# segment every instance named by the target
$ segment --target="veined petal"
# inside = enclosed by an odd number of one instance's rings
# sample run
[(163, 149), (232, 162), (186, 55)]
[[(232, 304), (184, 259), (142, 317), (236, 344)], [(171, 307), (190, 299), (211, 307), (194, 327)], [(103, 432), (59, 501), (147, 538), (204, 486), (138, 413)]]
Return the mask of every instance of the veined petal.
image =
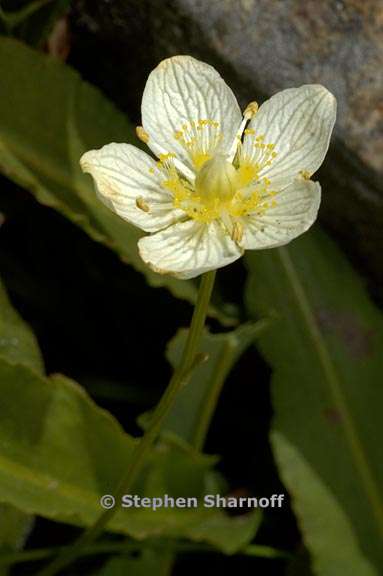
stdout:
[(242, 115), (234, 94), (214, 68), (189, 56), (176, 56), (162, 61), (150, 74), (145, 87), (142, 102), (142, 119), (143, 127), (149, 136), (147, 144), (156, 155), (166, 152), (176, 154), (177, 159), (194, 171), (202, 157), (193, 158), (193, 150), (196, 146), (195, 141), (188, 145), (193, 138), (198, 139), (197, 148), (201, 148), (201, 153), (215, 148), (224, 153), (228, 152), (232, 144), (241, 121)]
[(319, 183), (308, 180), (298, 179), (274, 197), (276, 204), (268, 208), (261, 214), (252, 213), (242, 218), (243, 234), (240, 244), (244, 249), (266, 249), (284, 245), (307, 230), (313, 224), (316, 219), (321, 197), (321, 189)]
[(207, 271), (219, 268), (231, 263), (240, 257), (243, 251), (230, 237), (222, 226), (216, 220), (208, 224), (191, 220), (182, 223), (178, 223), (160, 232), (140, 239), (138, 243), (139, 252), (142, 258), (154, 271), (164, 274), (170, 274), (182, 279), (193, 278)]
[(162, 229), (176, 222), (183, 212), (173, 208), (173, 195), (161, 187), (161, 178), (155, 162), (149, 155), (132, 145), (111, 143), (98, 150), (92, 150), (85, 153), (80, 161), (83, 171), (91, 174), (95, 181), (99, 197), (106, 205), (124, 219), (145, 231), (152, 232)]
[(242, 151), (242, 157), (251, 159), (251, 161), (259, 164), (261, 168), (259, 175), (268, 178), (271, 182), (271, 188), (276, 189), (286, 186), (296, 178), (300, 172), (307, 172), (310, 177), (319, 167), (322, 163), (328, 148), (332, 130), (336, 119), (336, 101), (334, 97), (327, 89), (320, 85), (304, 85), (298, 88), (287, 89), (276, 94), (263, 104), (249, 123), (249, 129), (245, 135)]

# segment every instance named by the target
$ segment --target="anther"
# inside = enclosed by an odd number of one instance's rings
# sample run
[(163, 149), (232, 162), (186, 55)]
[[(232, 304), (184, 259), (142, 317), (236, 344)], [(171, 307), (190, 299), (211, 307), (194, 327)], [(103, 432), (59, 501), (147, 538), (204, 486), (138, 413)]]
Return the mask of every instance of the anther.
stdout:
[(231, 233), (231, 239), (235, 242), (239, 242), (242, 240), (243, 236), (243, 228), (242, 224), (238, 221), (235, 221), (233, 225)]
[(303, 171), (299, 171), (301, 172), (299, 173), (304, 180), (310, 180), (310, 178), (311, 176), (309, 172), (305, 170), (301, 170)]
[(145, 212), (149, 212), (150, 210), (150, 208), (148, 204), (147, 204), (142, 196), (136, 198), (136, 207)]
[(259, 107), (257, 103), (257, 102), (254, 101), (249, 103), (244, 112), (243, 115), (245, 119), (250, 120), (257, 112)]
[(148, 143), (149, 139), (149, 135), (144, 129), (142, 126), (137, 126), (136, 129), (136, 134), (137, 136), (142, 142), (147, 143)]
[[(258, 105), (255, 101), (249, 103), (244, 112), (242, 121), (239, 127), (235, 138), (231, 147), (227, 158), (229, 162), (233, 162), (235, 156), (240, 145), (243, 134), (245, 130), (246, 126), (249, 121), (256, 113), (258, 109)], [(249, 133), (253, 129), (248, 129)]]

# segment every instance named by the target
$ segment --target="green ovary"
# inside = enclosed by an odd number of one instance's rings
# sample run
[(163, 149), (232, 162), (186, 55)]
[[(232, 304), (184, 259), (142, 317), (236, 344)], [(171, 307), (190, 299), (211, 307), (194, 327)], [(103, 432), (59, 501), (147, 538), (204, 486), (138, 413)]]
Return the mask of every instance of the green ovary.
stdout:
[(268, 191), (269, 182), (266, 178), (261, 182), (257, 182), (258, 170), (256, 164), (242, 164), (237, 168), (220, 155), (216, 156), (205, 162), (197, 174), (194, 188), (187, 182), (181, 179), (174, 171), (169, 178), (162, 183), (163, 187), (172, 192), (174, 199), (174, 206), (183, 210), (190, 217), (195, 220), (207, 223), (226, 216), (238, 218), (252, 212), (264, 212), (270, 205), (264, 200), (274, 194)]

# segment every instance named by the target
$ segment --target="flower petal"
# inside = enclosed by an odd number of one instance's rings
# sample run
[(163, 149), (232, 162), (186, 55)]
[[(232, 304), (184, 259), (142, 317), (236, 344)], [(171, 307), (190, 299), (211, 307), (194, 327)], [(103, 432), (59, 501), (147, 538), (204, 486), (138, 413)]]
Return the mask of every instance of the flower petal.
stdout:
[[(322, 163), (328, 148), (332, 130), (336, 119), (336, 101), (334, 97), (327, 89), (320, 85), (304, 85), (299, 88), (287, 89), (276, 94), (262, 105), (249, 124), (250, 132), (254, 129), (255, 135), (247, 134), (244, 139), (242, 155), (251, 155), (252, 160), (261, 164), (266, 160), (270, 159), (270, 164), (265, 166), (260, 172), (260, 176), (270, 178), (273, 189), (279, 189), (286, 186), (296, 178), (300, 172), (307, 172), (310, 177), (319, 167)], [(265, 148), (253, 146), (257, 137), (263, 137), (261, 144), (274, 145), (275, 158), (265, 158)]]
[(246, 249), (263, 249), (277, 247), (285, 244), (306, 231), (316, 219), (321, 197), (321, 189), (319, 183), (301, 179), (294, 182), (275, 196), (276, 205), (267, 209), (262, 215), (250, 214), (242, 219), (244, 231), (240, 245)]
[[(195, 169), (189, 151), (183, 144), (181, 139), (176, 139), (176, 134), (191, 123), (206, 120), (220, 123), (217, 129), (221, 135), (219, 147), (220, 152), (228, 152), (232, 144), (241, 121), (242, 115), (234, 94), (214, 68), (189, 56), (176, 56), (162, 61), (150, 74), (145, 87), (142, 102), (142, 119), (143, 127), (149, 136), (148, 145), (157, 156), (161, 153), (174, 153), (188, 168)], [(204, 136), (210, 139), (207, 131)]]
[[(111, 143), (98, 150), (92, 150), (85, 153), (80, 161), (83, 171), (91, 174), (95, 181), (98, 194), (101, 200), (122, 218), (144, 230), (150, 232), (160, 230), (175, 223), (184, 212), (173, 208), (173, 198), (171, 193), (162, 188), (160, 175), (156, 167), (156, 163), (149, 155), (132, 145)], [(137, 206), (141, 204), (141, 209)]]
[(170, 274), (182, 279), (193, 278), (207, 271), (219, 268), (231, 263), (240, 257), (243, 252), (218, 222), (214, 221), (208, 224), (192, 220), (179, 223), (153, 235), (142, 238), (138, 243), (139, 252), (143, 260), (155, 271), (162, 274)]

